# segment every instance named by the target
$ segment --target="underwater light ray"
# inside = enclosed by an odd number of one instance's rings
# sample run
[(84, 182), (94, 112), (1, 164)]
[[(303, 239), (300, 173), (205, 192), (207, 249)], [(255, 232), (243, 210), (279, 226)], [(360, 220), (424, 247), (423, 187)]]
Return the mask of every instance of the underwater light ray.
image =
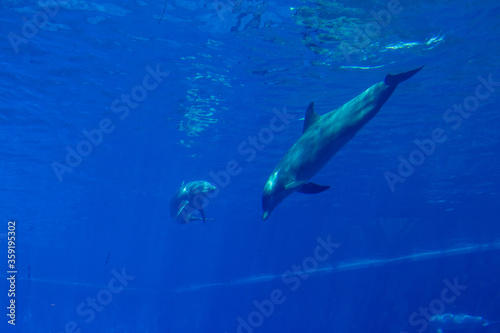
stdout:
[[(422, 261), (445, 257), (500, 250), (500, 240), (495, 242), (483, 244), (470, 244), (443, 250), (437, 250), (411, 254), (393, 258), (371, 259), (356, 260), (351, 262), (342, 262), (332, 265), (321, 267), (314, 270), (308, 270), (307, 274), (311, 275), (328, 274), (336, 272), (343, 272), (383, 266), (391, 264), (399, 264), (414, 261)], [(260, 275), (223, 282), (216, 282), (197, 284), (185, 287), (180, 287), (173, 290), (168, 290), (135, 288), (132, 286), (127, 286), (126, 290), (144, 293), (165, 294), (191, 292), (209, 288), (233, 286), (240, 286), (272, 281), (273, 279), (282, 278), (284, 274), (272, 274)], [(50, 284), (59, 284), (98, 289), (102, 289), (107, 288), (107, 284), (98, 285), (100, 284), (85, 283), (70, 281), (61, 281), (42, 278), (35, 278), (31, 277), (29, 281)], [(17, 280), (28, 280), (28, 278), (21, 277), (17, 277)], [(298, 275), (300, 273), (289, 273), (288, 276)]]
[[(414, 261), (421, 261), (444, 257), (475, 253), (492, 251), (500, 249), (500, 240), (495, 242), (483, 244), (471, 244), (449, 249), (430, 251), (406, 255), (394, 258), (370, 259), (357, 260), (352, 262), (342, 262), (335, 265), (321, 267), (314, 270), (308, 270), (306, 274), (324, 274), (328, 273), (349, 271), (382, 266), (390, 264), (396, 264)], [(177, 293), (191, 291), (217, 286), (236, 286), (254, 284), (261, 282), (267, 282), (277, 278), (281, 278), (284, 274), (269, 274), (240, 279), (223, 283), (211, 283), (195, 285), (187, 287), (178, 288), (173, 291)], [(290, 275), (299, 275), (297, 274), (287, 274)]]

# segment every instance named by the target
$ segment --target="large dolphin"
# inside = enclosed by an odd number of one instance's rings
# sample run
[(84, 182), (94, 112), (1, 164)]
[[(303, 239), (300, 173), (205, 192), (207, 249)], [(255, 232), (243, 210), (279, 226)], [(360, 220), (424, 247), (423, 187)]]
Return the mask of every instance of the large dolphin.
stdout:
[(394, 75), (388, 74), (383, 81), (372, 86), (356, 97), (339, 108), (324, 115), (317, 115), (314, 111), (314, 103), (310, 104), (307, 110), (302, 135), (288, 151), (275, 168), (264, 187), (262, 202), (264, 211), (263, 220), (267, 219), (273, 210), (282, 200), (295, 191), (303, 193), (317, 193), (327, 190), (330, 186), (321, 186), (307, 181), (312, 177), (367, 123), (373, 118), (395, 90), (398, 84), (408, 79), (421, 70), (423, 66), (414, 70)]
[(460, 314), (444, 313), (446, 314), (435, 315), (431, 317), (429, 321), (430, 325), (436, 329), (438, 333), (442, 333), (448, 330), (462, 330), (466, 329), (479, 328), (495, 324), (498, 324), (498, 322), (491, 322), (487, 320), (482, 317), (472, 316), (464, 314)]
[(174, 220), (182, 224), (188, 223), (194, 220), (199, 220), (200, 218), (193, 216), (193, 213), (197, 211), (201, 214), (201, 219), (205, 222), (207, 220), (205, 215), (204, 208), (207, 203), (207, 194), (214, 192), (217, 187), (206, 181), (194, 181), (186, 184), (183, 182), (180, 188), (175, 193), (170, 202), (170, 211)]

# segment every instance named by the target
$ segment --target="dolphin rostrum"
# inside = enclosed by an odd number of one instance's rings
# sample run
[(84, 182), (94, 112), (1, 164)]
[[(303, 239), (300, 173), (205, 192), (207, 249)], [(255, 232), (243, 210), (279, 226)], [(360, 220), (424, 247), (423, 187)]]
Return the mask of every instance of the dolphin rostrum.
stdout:
[(307, 110), (302, 135), (288, 151), (275, 168), (264, 187), (262, 202), (264, 211), (263, 220), (267, 219), (273, 210), (282, 200), (295, 191), (303, 193), (317, 193), (327, 190), (330, 186), (322, 186), (307, 181), (312, 177), (367, 123), (373, 118), (395, 90), (398, 84), (410, 78), (422, 69), (423, 66), (413, 70), (395, 75), (388, 74), (383, 81), (372, 86), (356, 97), (339, 108), (324, 115), (319, 115), (314, 112), (314, 103), (310, 104)]
[(200, 220), (200, 218), (192, 215), (198, 210), (202, 217), (201, 219), (205, 222), (211, 219), (206, 219), (204, 208), (207, 203), (207, 196), (216, 190), (216, 187), (210, 183), (205, 181), (194, 181), (186, 184), (183, 182), (180, 188), (176, 192), (172, 198), (170, 204), (170, 211), (174, 220), (182, 224), (188, 223), (194, 220)]
[(435, 315), (430, 318), (429, 323), (436, 329), (438, 333), (443, 333), (443, 331), (452, 330), (460, 330), (465, 329), (478, 328), (488, 326), (494, 324), (498, 324), (498, 322), (491, 322), (481, 317), (472, 316), (464, 314), (460, 314), (444, 313), (446, 314)]

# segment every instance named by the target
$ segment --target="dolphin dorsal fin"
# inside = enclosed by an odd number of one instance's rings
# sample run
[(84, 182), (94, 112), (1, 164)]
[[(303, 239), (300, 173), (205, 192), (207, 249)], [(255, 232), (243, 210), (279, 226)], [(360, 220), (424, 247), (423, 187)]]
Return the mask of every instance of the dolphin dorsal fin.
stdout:
[(311, 102), (308, 107), (305, 118), (303, 130), (303, 133), (305, 133), (309, 127), (315, 123), (318, 120), (319, 116), (314, 111), (314, 102)]

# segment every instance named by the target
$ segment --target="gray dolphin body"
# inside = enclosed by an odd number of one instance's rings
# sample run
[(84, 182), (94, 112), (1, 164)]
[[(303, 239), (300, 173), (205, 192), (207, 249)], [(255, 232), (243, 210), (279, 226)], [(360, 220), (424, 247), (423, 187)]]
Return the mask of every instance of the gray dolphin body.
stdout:
[(182, 224), (188, 223), (194, 220), (198, 220), (201, 218), (193, 216), (194, 212), (198, 211), (201, 215), (204, 222), (207, 220), (203, 209), (206, 204), (207, 198), (207, 194), (211, 193), (216, 190), (216, 187), (210, 183), (205, 181), (194, 181), (186, 184), (183, 182), (180, 188), (175, 193), (170, 202), (170, 211), (174, 220)]
[(459, 314), (445, 313), (447, 314), (436, 315), (432, 316), (429, 321), (430, 325), (435, 328), (437, 332), (442, 333), (448, 330), (457, 330), (474, 328), (478, 328), (488, 326), (493, 324), (497, 324), (497, 322), (491, 322), (481, 317), (472, 316), (464, 314)]
[(307, 109), (302, 136), (296, 142), (288, 151), (277, 165), (264, 187), (262, 202), (264, 211), (263, 220), (267, 219), (273, 210), (282, 200), (295, 191), (303, 193), (319, 193), (330, 187), (306, 182), (312, 177), (367, 123), (373, 118), (395, 90), (398, 84), (408, 79), (417, 73), (421, 68), (395, 75), (387, 75), (384, 81), (376, 84), (339, 108), (324, 115), (317, 115), (314, 111), (314, 106), (312, 102)]

